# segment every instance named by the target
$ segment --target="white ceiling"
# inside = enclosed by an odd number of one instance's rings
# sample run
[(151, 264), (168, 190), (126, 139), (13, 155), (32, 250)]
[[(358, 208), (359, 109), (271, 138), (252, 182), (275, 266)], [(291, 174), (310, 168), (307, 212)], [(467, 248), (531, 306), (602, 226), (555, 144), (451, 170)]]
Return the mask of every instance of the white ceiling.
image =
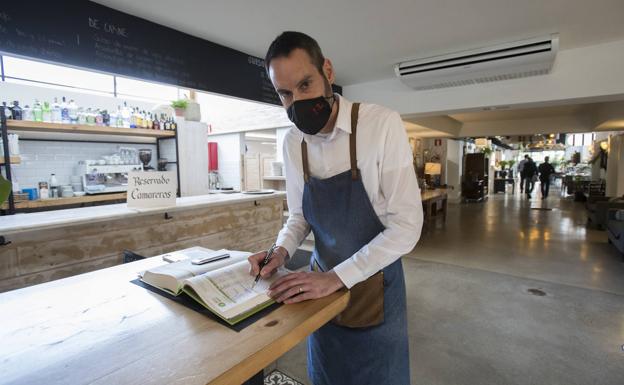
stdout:
[(338, 84), (345, 85), (393, 77), (393, 64), (405, 59), (476, 47), (488, 44), (555, 32), (560, 32), (561, 49), (565, 49), (624, 39), (624, 0), (384, 0), (342, 0), (290, 1), (280, 0), (245, 1), (235, 0), (224, 1), (116, 0), (97, 0), (102, 4), (262, 58), (271, 40), (283, 30), (297, 30), (310, 34), (318, 40), (326, 56), (332, 60), (336, 68)]
[(511, 109), (491, 111), (483, 111), (452, 114), (447, 115), (451, 118), (463, 123), (469, 122), (490, 121), (500, 121), (537, 118), (558, 116), (573, 115), (587, 113), (591, 113), (602, 104), (600, 103), (593, 103), (591, 104), (580, 104), (530, 108), (520, 109)]
[(417, 117), (406, 119), (406, 129), (411, 135), (423, 137), (468, 137), (518, 135), (603, 131), (619, 131), (624, 130), (624, 101), (561, 105), (488, 111), (478, 111), (426, 117)]

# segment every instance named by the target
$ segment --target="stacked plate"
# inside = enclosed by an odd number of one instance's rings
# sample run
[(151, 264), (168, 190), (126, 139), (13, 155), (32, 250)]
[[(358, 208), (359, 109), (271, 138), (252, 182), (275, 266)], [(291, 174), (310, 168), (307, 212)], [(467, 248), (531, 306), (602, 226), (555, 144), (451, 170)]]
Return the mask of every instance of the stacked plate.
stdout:
[(71, 185), (64, 185), (62, 186), (61, 187), (61, 197), (73, 197), (74, 193), (74, 191)]

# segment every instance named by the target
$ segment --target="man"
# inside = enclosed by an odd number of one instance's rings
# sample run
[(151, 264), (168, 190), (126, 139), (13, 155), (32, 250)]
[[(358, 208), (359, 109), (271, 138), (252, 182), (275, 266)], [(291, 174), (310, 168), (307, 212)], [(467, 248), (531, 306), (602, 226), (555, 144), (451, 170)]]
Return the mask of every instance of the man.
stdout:
[(546, 156), (543, 163), (538, 167), (539, 174), (540, 184), (542, 199), (548, 198), (551, 175), (555, 173), (554, 167), (549, 163), (549, 158), (550, 157)]
[[(360, 385), (389, 383), (406, 385), (410, 383), (406, 307), (404, 277), (400, 257), (412, 250), (420, 236), (423, 218), (419, 189), (412, 161), (412, 154), (400, 114), (377, 105), (354, 103), (331, 91), (335, 76), (331, 61), (324, 57), (316, 41), (307, 35), (296, 32), (284, 32), (274, 40), (268, 50), (265, 61), (267, 72), (294, 126), (285, 136), (283, 150), (287, 187), (287, 198), (290, 216), (278, 236), (274, 256), (261, 272), (263, 278), (268, 277), (292, 255), (311, 230), (315, 238), (315, 248), (311, 258), (312, 271), (291, 274), (274, 282), (269, 289), (269, 296), (287, 304), (323, 297), (343, 288), (351, 289), (351, 300), (345, 311), (311, 335), (308, 340), (308, 375), (315, 385)], [(266, 256), (263, 252), (250, 256), (251, 274), (258, 274), (260, 261)]]
[(527, 160), (523, 167), (521, 178), (525, 181), (525, 191), (527, 199), (531, 199), (531, 194), (533, 190), (534, 186), (534, 178), (537, 174), (538, 171), (533, 159), (527, 156)]
[(521, 178), (520, 185), (520, 189), (521, 195), (524, 191), (524, 189), (525, 179), (523, 175), (523, 170), (524, 166), (528, 160), (529, 156), (525, 154), (524, 159), (523, 159), (518, 163), (517, 168), (517, 172), (520, 174)]

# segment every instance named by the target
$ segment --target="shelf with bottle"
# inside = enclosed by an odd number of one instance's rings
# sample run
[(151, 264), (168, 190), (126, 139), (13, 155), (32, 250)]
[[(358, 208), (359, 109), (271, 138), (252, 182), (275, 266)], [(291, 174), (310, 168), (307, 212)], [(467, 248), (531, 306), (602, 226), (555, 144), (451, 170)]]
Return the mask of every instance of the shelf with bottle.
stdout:
[(126, 102), (111, 114), (106, 110), (78, 107), (74, 100), (67, 102), (64, 96), (59, 104), (57, 97), (52, 104), (46, 102), (40, 103), (37, 99), (31, 108), (27, 105), (21, 108), (18, 101), (14, 101), (12, 106), (7, 106), (5, 102), (3, 103), (7, 117), (7, 126), (11, 129), (17, 129), (25, 131), (39, 131), (118, 135), (160, 137), (173, 137), (178, 126), (173, 117), (162, 114), (158, 116), (135, 107), (129, 107)]
[[(26, 210), (31, 209), (31, 210), (43, 208), (77, 205), (101, 203), (109, 203), (122, 202), (126, 200), (126, 195), (125, 191), (120, 193), (103, 194), (93, 195), (89, 195), (70, 197), (50, 198), (46, 199), (28, 200), (15, 202), (15, 208), (18, 210)], [(9, 205), (5, 203), (0, 208), (0, 210), (7, 210)]]
[(7, 120), (7, 126), (9, 130), (22, 131), (48, 132), (67, 133), (110, 135), (136, 136), (145, 137), (163, 138), (170, 137), (175, 137), (175, 131), (164, 131), (147, 129), (127, 128), (114, 127), (81, 125), (73, 124), (36, 122), (32, 121)]
[[(21, 162), (21, 157), (19, 156), (10, 155), (10, 163), (13, 164), (20, 164)], [(0, 165), (4, 165), (5, 163), (5, 161), (4, 156), (0, 156)]]

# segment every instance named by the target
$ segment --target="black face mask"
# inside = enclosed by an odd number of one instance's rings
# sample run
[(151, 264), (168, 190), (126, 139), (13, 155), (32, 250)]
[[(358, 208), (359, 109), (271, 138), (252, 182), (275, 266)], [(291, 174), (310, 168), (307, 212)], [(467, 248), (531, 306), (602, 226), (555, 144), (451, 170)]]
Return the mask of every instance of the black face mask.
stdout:
[[(334, 97), (320, 96), (316, 98), (301, 100), (296, 101), (287, 108), (287, 113), (290, 120), (303, 132), (310, 135), (316, 135), (327, 123), (330, 117), (334, 101)], [(333, 100), (331, 104), (327, 101), (329, 99)]]

